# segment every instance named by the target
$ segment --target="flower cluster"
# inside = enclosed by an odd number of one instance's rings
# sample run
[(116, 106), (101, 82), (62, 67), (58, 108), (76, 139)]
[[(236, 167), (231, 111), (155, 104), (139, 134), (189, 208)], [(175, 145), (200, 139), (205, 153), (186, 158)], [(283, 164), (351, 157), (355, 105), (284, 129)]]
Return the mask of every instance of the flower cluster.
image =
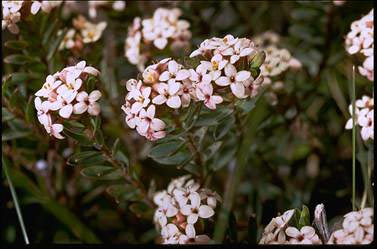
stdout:
[(140, 20), (140, 17), (136, 17), (128, 30), (128, 35), (125, 41), (125, 55), (131, 64), (137, 65), (140, 71), (144, 71), (144, 65), (150, 53), (150, 50), (154, 47), (160, 50), (164, 49), (171, 40), (171, 49), (174, 50), (180, 48), (189, 46), (188, 42), (191, 38), (191, 32), (189, 31), (190, 23), (184, 20), (179, 19), (182, 13), (180, 9), (176, 8), (172, 9), (159, 8), (155, 10), (152, 18)]
[[(74, 28), (69, 29), (65, 35), (60, 45), (59, 46), (59, 50), (67, 49), (74, 50), (81, 50), (84, 43), (93, 43), (97, 41), (101, 38), (103, 32), (107, 25), (107, 22), (101, 22), (97, 24), (92, 23), (88, 21), (84, 17), (80, 15), (75, 19), (73, 19), (73, 24)], [(62, 31), (61, 29), (58, 33), (58, 35), (61, 35)]]
[[(2, 27), (3, 31), (6, 27), (12, 34), (19, 34), (19, 28), (16, 23), (20, 21), (21, 17), (21, 9), (24, 5), (26, 6), (27, 1), (17, 0), (11, 1), (4, 0), (2, 3), (3, 12), (2, 21)], [(54, 8), (60, 5), (63, 2), (61, 1), (31, 1), (30, 13), (34, 15), (38, 13), (41, 8), (43, 12), (48, 13)]]
[(213, 38), (209, 40), (205, 40), (198, 49), (191, 53), (191, 57), (202, 55), (207, 60), (202, 60), (198, 66), (194, 69), (186, 69), (184, 66), (169, 58), (164, 59), (157, 63), (149, 66), (145, 69), (142, 75), (143, 80), (138, 80), (132, 79), (127, 82), (127, 90), (129, 91), (126, 97), (126, 102), (122, 108), (126, 115), (126, 122), (130, 128), (137, 130), (139, 134), (152, 141), (161, 138), (165, 136), (165, 124), (162, 120), (155, 118), (156, 106), (165, 105), (170, 108), (175, 109), (182, 107), (188, 107), (191, 101), (202, 101), (207, 108), (215, 110), (217, 105), (223, 102), (223, 97), (219, 94), (231, 92), (236, 98), (243, 99), (249, 96), (252, 97), (258, 93), (264, 76), (259, 76), (254, 79), (249, 70), (249, 64), (257, 53), (250, 39), (242, 38), (235, 38), (230, 35), (228, 35), (223, 38)]
[(2, 1), (2, 29), (3, 31), (6, 27), (11, 33), (15, 34), (19, 34), (19, 29), (16, 23), (19, 22), (21, 17), (20, 10), (23, 4), (23, 1)]
[[(258, 53), (258, 51), (251, 40), (246, 38), (236, 38), (231, 35), (227, 35), (223, 38), (219, 38), (215, 37), (204, 41), (201, 43), (199, 48), (191, 53), (189, 57), (195, 57), (199, 55), (206, 59), (201, 61), (199, 66), (195, 70), (198, 80), (198, 89), (208, 89), (203, 92), (202, 97), (198, 96), (208, 108), (215, 109), (215, 104), (223, 102), (220, 96), (213, 100), (212, 102), (210, 97), (213, 91), (214, 86), (219, 88), (223, 89), (229, 86), (232, 93), (238, 98), (243, 99), (249, 96), (252, 97), (257, 94), (263, 81), (263, 76), (259, 76), (254, 79), (249, 70), (251, 61)], [(211, 84), (213, 81), (214, 85)]]
[(112, 9), (117, 11), (121, 11), (125, 9), (126, 5), (126, 2), (124, 1), (88, 1), (89, 15), (92, 18), (96, 18), (97, 16), (97, 8), (102, 7), (100, 6), (105, 6), (111, 3), (112, 5)]
[(31, 13), (34, 15), (38, 13), (40, 9), (44, 12), (46, 13), (50, 13), (50, 11), (54, 8), (59, 6), (63, 1), (59, 0), (61, 1), (33, 1), (32, 5), (31, 6)]
[(284, 72), (290, 68), (293, 69), (298, 69), (302, 67), (301, 62), (292, 56), (290, 52), (286, 49), (277, 47), (280, 41), (280, 36), (274, 32), (270, 31), (268, 31), (256, 36), (253, 40), (257, 46), (265, 51), (266, 55), (265, 61), (261, 67), (261, 73), (264, 77), (263, 85), (267, 86), (271, 86), (269, 90), (265, 94), (265, 96), (271, 105), (276, 105), (278, 102), (278, 98), (276, 93), (280, 91), (284, 88), (284, 84), (282, 80), (278, 79)]
[(374, 79), (374, 40), (373, 35), (374, 33), (373, 8), (367, 15), (356, 21), (351, 24), (351, 31), (347, 34), (345, 42), (347, 52), (352, 55), (353, 54), (360, 53), (366, 57), (362, 65), (358, 67), (360, 74), (368, 78), (368, 80), (373, 81)]
[(370, 244), (373, 240), (373, 233), (374, 229), (373, 218), (373, 208), (365, 208), (359, 211), (354, 211), (349, 213), (344, 216), (345, 218), (342, 224), (342, 229), (336, 230), (331, 236), (327, 244)]
[[(362, 98), (355, 101), (355, 124), (359, 125), (361, 127), (361, 131), (360, 131), (362, 139), (366, 142), (369, 138), (370, 139), (374, 140), (374, 99), (367, 96), (363, 96)], [(353, 125), (352, 113), (352, 105), (353, 104), (349, 105), (349, 111), (351, 115), (351, 117), (347, 122), (345, 128), (348, 129), (352, 129)]]
[(293, 209), (286, 211), (283, 215), (273, 218), (269, 224), (265, 228), (260, 241), (259, 240), (259, 244), (323, 244), (319, 237), (316, 233), (314, 228), (310, 226), (304, 226), (299, 229), (295, 227), (289, 225), (290, 221), (294, 214), (296, 210)]
[(290, 68), (297, 69), (301, 68), (301, 64), (300, 61), (293, 57), (287, 49), (278, 47), (278, 43), (280, 42), (280, 36), (272, 31), (268, 31), (259, 35), (254, 38), (255, 44), (266, 52), (266, 58), (261, 68), (261, 74), (265, 77), (264, 83), (271, 83), (271, 77), (277, 76), (281, 74)]
[[(56, 122), (59, 117), (66, 119), (70, 118), (72, 114), (82, 114), (87, 111), (90, 115), (97, 116), (100, 112), (100, 107), (97, 101), (101, 96), (101, 92), (97, 90), (92, 91), (89, 95), (85, 90), (85, 86), (84, 82), (89, 75), (98, 76), (100, 71), (90, 66), (86, 66), (86, 61), (80, 61), (77, 65), (67, 67), (60, 71), (52, 75), (47, 76), (46, 81), (43, 85), (42, 88), (35, 93), (36, 97), (34, 101), (37, 112), (39, 122), (41, 123), (49, 134), (59, 139), (65, 139), (60, 133), (63, 129), (63, 125)], [(59, 115), (55, 117), (51, 114), (57, 111)]]
[(197, 235), (197, 232), (203, 230), (199, 221), (199, 219), (209, 219), (215, 215), (215, 210), (218, 201), (222, 201), (220, 197), (217, 193), (205, 188), (200, 188), (200, 184), (191, 179), (189, 175), (186, 175), (171, 181), (167, 189), (159, 192), (154, 195), (154, 202), (158, 207), (155, 212), (154, 217), (154, 221), (158, 230), (160, 230), (163, 244), (204, 244), (209, 242), (210, 238), (204, 234)]

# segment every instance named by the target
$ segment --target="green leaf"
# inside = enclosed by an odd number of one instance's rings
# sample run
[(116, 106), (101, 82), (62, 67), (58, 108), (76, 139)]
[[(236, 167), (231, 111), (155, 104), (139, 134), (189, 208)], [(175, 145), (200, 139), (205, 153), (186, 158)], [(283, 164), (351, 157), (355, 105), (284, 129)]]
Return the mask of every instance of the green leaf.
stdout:
[(230, 242), (232, 243), (236, 243), (237, 241), (237, 224), (235, 216), (233, 212), (232, 211), (229, 215), (228, 234), (229, 234)]
[(198, 127), (209, 126), (217, 125), (219, 123), (233, 113), (233, 110), (229, 108), (221, 108), (223, 109), (218, 109), (215, 111), (213, 111), (201, 114), (196, 122), (194, 126)]
[(64, 38), (66, 32), (62, 32), (51, 44), (49, 48), (47, 56), (47, 60), (51, 60), (55, 54), (60, 44)]
[(208, 147), (204, 152), (204, 157), (206, 161), (210, 160), (215, 154), (216, 156), (216, 154), (220, 148), (223, 142), (222, 141), (218, 141), (216, 142), (215, 142)]
[(211, 164), (210, 168), (215, 171), (219, 170), (228, 164), (234, 157), (236, 153), (236, 148), (229, 148), (231, 149), (227, 149), (220, 153), (216, 154), (215, 159), (214, 159), (212, 164)]
[(65, 128), (73, 131), (76, 129), (82, 131), (85, 127), (84, 125), (77, 121), (71, 120), (67, 121), (69, 120), (64, 120), (63, 123)]
[(215, 130), (213, 134), (213, 136), (215, 140), (219, 140), (226, 136), (233, 127), (235, 122), (235, 120), (234, 116), (232, 116), (222, 122), (217, 126), (216, 126)]
[(118, 185), (114, 185), (107, 187), (106, 192), (117, 200), (118, 202), (126, 200), (127, 201), (139, 201), (143, 199), (143, 197), (141, 191), (133, 186), (129, 184), (116, 184)]
[(66, 129), (63, 130), (63, 133), (67, 136), (72, 138), (81, 143), (79, 144), (83, 146), (88, 146), (93, 144), (84, 134), (80, 133), (73, 132), (66, 128)]
[(250, 63), (250, 68), (253, 69), (259, 69), (259, 68), (264, 62), (266, 57), (266, 53), (264, 51), (260, 51), (256, 54), (255, 54)]
[(105, 159), (101, 153), (96, 151), (86, 151), (82, 152), (76, 153), (70, 156), (67, 161), (67, 164), (72, 165), (80, 164), (85, 165), (89, 165), (98, 164), (106, 161), (105, 160)]
[(22, 40), (11, 40), (9, 41), (8, 41), (4, 43), (5, 47), (18, 50), (21, 50), (27, 47), (28, 45), (28, 43), (26, 41)]
[(113, 167), (109, 166), (102, 166), (98, 165), (96, 166), (91, 166), (84, 168), (80, 171), (81, 175), (82, 175), (91, 179), (98, 180), (115, 180), (122, 179), (123, 177), (123, 173), (121, 169), (114, 169)]
[(129, 208), (138, 218), (142, 218), (148, 220), (152, 219), (153, 215), (153, 210), (149, 208), (147, 204), (140, 202), (136, 202), (138, 203), (132, 203)]
[(159, 158), (163, 158), (168, 157), (175, 153), (181, 148), (184, 143), (184, 141), (176, 140), (172, 140), (174, 141), (169, 141), (165, 143), (159, 144), (158, 144), (151, 149), (148, 155), (150, 157), (154, 159)]
[(187, 152), (186, 152), (181, 151), (169, 157), (153, 158), (156, 162), (157, 162), (161, 164), (168, 165), (181, 165), (188, 161), (193, 157)]
[(119, 161), (124, 163), (128, 168), (129, 166), (129, 160), (127, 156), (121, 151), (119, 149), (115, 155), (115, 159), (119, 160)]
[(114, 142), (112, 148), (112, 155), (115, 155), (119, 149), (119, 143), (120, 139), (118, 137)]
[(23, 65), (25, 64), (39, 62), (39, 59), (37, 59), (34, 57), (27, 56), (22, 54), (12, 54), (14, 55), (10, 55), (4, 58), (4, 62), (8, 64)]
[(33, 97), (29, 98), (28, 104), (27, 104), (25, 112), (25, 118), (26, 122), (31, 123), (32, 123), (34, 119), (35, 121), (35, 108), (33, 98), (31, 98)]
[(303, 205), (298, 224), (298, 229), (300, 229), (304, 226), (310, 226), (310, 216), (309, 209), (304, 205)]
[(26, 137), (31, 135), (32, 133), (29, 131), (19, 131), (7, 130), (2, 133), (2, 139), (3, 143), (5, 141), (13, 140)]
[(12, 113), (8, 111), (5, 107), (2, 107), (2, 122), (6, 122), (14, 119), (15, 118)]

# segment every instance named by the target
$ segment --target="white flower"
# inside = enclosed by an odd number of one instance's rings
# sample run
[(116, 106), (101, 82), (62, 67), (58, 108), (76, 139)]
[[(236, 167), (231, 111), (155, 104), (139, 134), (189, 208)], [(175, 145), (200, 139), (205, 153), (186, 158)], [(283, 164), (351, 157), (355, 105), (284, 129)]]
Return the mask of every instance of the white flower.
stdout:
[(154, 131), (160, 131), (164, 129), (165, 127), (165, 123), (161, 120), (157, 118), (155, 118), (155, 106), (151, 104), (145, 112), (145, 109), (141, 109), (139, 116), (140, 121), (137, 125), (137, 131), (141, 134), (145, 134), (149, 128), (153, 130)]
[(223, 101), (222, 97), (217, 95), (213, 95), (213, 86), (210, 84), (198, 84), (196, 88), (196, 93), (198, 100), (202, 100), (204, 103), (208, 108), (213, 110), (216, 109), (216, 105), (222, 103)]
[(77, 102), (73, 107), (73, 113), (76, 114), (81, 114), (87, 111), (90, 115), (97, 116), (100, 112), (100, 107), (98, 103), (96, 101), (101, 98), (102, 95), (100, 91), (96, 90), (93, 90), (88, 96), (88, 93), (84, 91), (79, 92), (76, 97)]
[(131, 111), (133, 113), (138, 113), (141, 109), (145, 107), (150, 103), (150, 99), (149, 97), (151, 93), (151, 87), (148, 87), (140, 86), (140, 88), (136, 88), (129, 92), (127, 96), (127, 99), (132, 99), (136, 101), (132, 104)]
[(289, 242), (291, 244), (322, 244), (322, 243), (318, 236), (315, 232), (314, 228), (310, 226), (304, 226), (299, 230), (294, 227), (288, 227), (285, 231), (286, 235), (290, 237)]
[(186, 69), (182, 69), (182, 65), (179, 65), (176, 61), (172, 60), (168, 62), (168, 70), (163, 72), (159, 77), (159, 80), (162, 81), (168, 81), (168, 83), (177, 81), (181, 81), (190, 77), (190, 72)]
[(179, 238), (179, 244), (207, 244), (210, 240), (210, 238), (206, 235), (198, 235), (197, 237), (196, 232), (194, 227), (192, 224), (188, 224), (185, 229), (185, 233), (187, 234), (182, 234)]
[(2, 27), (3, 31), (6, 27), (12, 34), (17, 34), (19, 33), (19, 29), (16, 23), (20, 21), (21, 15), (20, 11), (24, 1), (2, 1)]
[(358, 120), (358, 124), (362, 127), (361, 132), (361, 136), (364, 141), (366, 141), (369, 139), (375, 140), (374, 139), (374, 110), (372, 110), (365, 115), (359, 115)]
[(50, 75), (48, 77), (47, 75), (46, 81), (43, 85), (42, 88), (35, 93), (35, 96), (47, 98), (49, 98), (52, 92), (54, 92), (62, 83), (62, 81), (56, 79), (54, 76)]
[(34, 15), (38, 13), (41, 8), (43, 12), (48, 13), (54, 8), (58, 6), (63, 2), (61, 1), (52, 1), (48, 0), (50, 1), (33, 1), (32, 5), (31, 6), (31, 13)]
[(214, 211), (210, 206), (206, 205), (202, 205), (200, 202), (200, 195), (197, 193), (189, 196), (190, 204), (186, 205), (183, 206), (180, 210), (180, 211), (183, 215), (188, 216), (187, 219), (187, 223), (191, 224), (195, 224), (197, 222), (198, 218), (201, 218), (206, 219), (211, 217), (214, 215)]
[(55, 137), (59, 139), (64, 139), (64, 137), (59, 133), (61, 133), (63, 129), (63, 125), (61, 124), (48, 124), (45, 128), (47, 132), (48, 133)]
[(234, 65), (228, 63), (224, 70), (226, 76), (222, 76), (218, 78), (215, 82), (217, 85), (222, 86), (226, 86), (230, 85), (231, 90), (234, 95), (239, 98), (244, 98), (246, 97), (245, 92), (244, 82), (250, 78), (251, 74), (249, 71), (243, 71), (237, 72), (237, 70)]
[(160, 105), (166, 102), (166, 104), (170, 107), (175, 109), (180, 107), (181, 105), (181, 100), (179, 96), (178, 95), (179, 89), (180, 91), (181, 84), (177, 82), (169, 82), (168, 84), (164, 83), (159, 83), (156, 88), (158, 94), (157, 96), (153, 98), (152, 103), (159, 105)]
[(217, 201), (221, 201), (221, 196), (220, 198), (219, 194), (214, 191), (212, 191), (209, 189), (201, 189), (199, 193), (200, 195), (201, 200), (206, 200), (207, 205), (214, 209), (216, 208), (217, 202)]
[(164, 239), (163, 244), (178, 244), (181, 233), (177, 227), (173, 224), (169, 223), (171, 224), (168, 224), (162, 228), (161, 234)]
[(106, 28), (107, 24), (106, 22), (101, 22), (97, 24), (93, 24), (89, 22), (86, 22), (84, 26), (84, 29), (81, 30), (81, 34), (83, 38), (83, 42), (86, 43), (90, 43), (95, 42), (101, 38), (103, 30)]
[[(75, 35), (75, 30), (73, 29), (69, 29), (67, 33), (64, 36), (63, 40), (60, 44), (59, 46), (59, 50), (68, 49), (70, 49), (74, 47), (75, 45), (75, 41), (73, 39)], [(58, 33), (58, 35), (60, 35), (62, 31), (60, 30)]]

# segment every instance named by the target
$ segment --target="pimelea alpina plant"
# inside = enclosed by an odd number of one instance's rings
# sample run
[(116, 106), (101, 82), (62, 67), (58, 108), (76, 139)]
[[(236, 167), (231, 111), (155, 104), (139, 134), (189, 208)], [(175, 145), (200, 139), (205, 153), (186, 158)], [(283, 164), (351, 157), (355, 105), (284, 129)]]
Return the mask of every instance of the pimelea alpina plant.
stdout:
[(191, 32), (189, 31), (190, 23), (185, 20), (179, 19), (182, 14), (181, 10), (177, 8), (171, 9), (159, 8), (154, 12), (153, 17), (146, 19), (142, 19), (138, 17), (135, 18), (132, 25), (128, 29), (128, 35), (125, 41), (125, 55), (131, 64), (137, 65), (139, 71), (143, 71), (146, 62), (153, 54), (152, 49), (162, 50), (170, 44), (170, 48), (174, 50), (190, 46), (189, 45), (189, 41), (191, 38)]
[(202, 56), (203, 58), (195, 69), (188, 69), (171, 58), (166, 58), (155, 64), (148, 66), (144, 71), (142, 75), (143, 79), (138, 81), (134, 79), (127, 81), (127, 90), (126, 103), (121, 107), (126, 115), (126, 122), (130, 128), (137, 130), (139, 134), (152, 141), (165, 137), (166, 134), (165, 129), (166, 125), (162, 120), (155, 117), (157, 108), (162, 105), (174, 109), (184, 108), (189, 106), (191, 101), (198, 102), (202, 102), (208, 109), (215, 110), (218, 105), (225, 101), (221, 95), (233, 98), (243, 99), (256, 96), (263, 80), (263, 76), (256, 75), (254, 78), (249, 70), (252, 63), (256, 69), (262, 62), (256, 62), (259, 58), (260, 54), (255, 47), (251, 40), (244, 38), (235, 38), (231, 35), (228, 35), (223, 38), (212, 38), (203, 42), (198, 49), (192, 52), (190, 57)]
[(19, 34), (19, 29), (16, 23), (20, 21), (21, 15), (20, 10), (23, 4), (23, 1), (2, 1), (2, 27), (3, 31), (6, 27), (11, 33), (15, 34)]
[(59, 6), (63, 1), (33, 1), (32, 5), (31, 6), (31, 12), (34, 16), (36, 14), (41, 10), (46, 13), (48, 13), (54, 8)]
[[(317, 234), (315, 228), (310, 225), (309, 220), (309, 215), (305, 206), (302, 211), (295, 209), (288, 210), (283, 213), (283, 215), (273, 218), (270, 222), (265, 228), (261, 238), (258, 244), (322, 244), (321, 240)], [(298, 224), (295, 223), (298, 217)]]
[(284, 48), (279, 48), (279, 44), (281, 39), (279, 35), (271, 31), (267, 31), (253, 38), (256, 45), (265, 51), (266, 55), (264, 62), (261, 67), (261, 73), (264, 77), (263, 86), (270, 86), (270, 91), (266, 92), (265, 95), (271, 105), (276, 105), (278, 102), (278, 98), (276, 93), (284, 89), (284, 78), (283, 74), (289, 69), (297, 70), (302, 67), (301, 63), (298, 59), (294, 58), (288, 50)]
[(374, 234), (373, 213), (374, 213), (372, 208), (365, 208), (358, 211), (353, 211), (344, 215), (344, 219), (342, 223), (342, 228), (333, 232), (327, 244), (368, 244), (372, 243)]
[[(107, 23), (103, 21), (96, 24), (89, 22), (86, 18), (81, 15), (80, 14), (77, 18), (73, 19), (73, 23), (74, 29), (70, 28), (65, 34), (62, 41), (59, 46), (59, 50), (69, 49), (70, 50), (80, 51), (83, 48), (84, 44), (93, 43), (97, 41), (101, 38), (102, 34), (106, 27)], [(63, 31), (61, 30), (56, 34), (61, 35)]]
[[(374, 140), (374, 99), (368, 96), (364, 95), (362, 98), (355, 101), (355, 124), (361, 127), (360, 133), (362, 138), (364, 141), (368, 141), (369, 139)], [(349, 105), (349, 111), (351, 115), (351, 117), (347, 122), (345, 128), (348, 129), (352, 129), (353, 125), (352, 113), (352, 105), (353, 104)]]
[(364, 56), (364, 61), (361, 66), (358, 67), (360, 74), (366, 77), (373, 82), (374, 78), (374, 39), (373, 35), (374, 33), (373, 8), (367, 15), (356, 21), (351, 24), (351, 31), (347, 34), (345, 42), (347, 52), (352, 55), (359, 53)]
[(207, 244), (211, 239), (204, 233), (201, 221), (214, 218), (216, 207), (221, 198), (217, 193), (206, 188), (201, 188), (199, 183), (192, 179), (190, 175), (186, 175), (172, 180), (166, 190), (158, 192), (154, 195), (154, 202), (158, 207), (154, 214), (154, 221), (158, 230), (160, 231), (163, 244)]
[(61, 118), (70, 119), (72, 115), (80, 115), (86, 112), (94, 117), (100, 113), (100, 107), (97, 102), (100, 98), (102, 94), (97, 89), (87, 94), (85, 82), (89, 75), (97, 76), (99, 75), (99, 71), (93, 67), (87, 66), (85, 61), (81, 61), (74, 66), (67, 67), (62, 70), (52, 75), (47, 76), (46, 81), (43, 85), (42, 88), (35, 93), (36, 97), (34, 101), (37, 112), (39, 122), (43, 125), (47, 133), (59, 139), (65, 139), (60, 133), (63, 131), (63, 124), (57, 122)]

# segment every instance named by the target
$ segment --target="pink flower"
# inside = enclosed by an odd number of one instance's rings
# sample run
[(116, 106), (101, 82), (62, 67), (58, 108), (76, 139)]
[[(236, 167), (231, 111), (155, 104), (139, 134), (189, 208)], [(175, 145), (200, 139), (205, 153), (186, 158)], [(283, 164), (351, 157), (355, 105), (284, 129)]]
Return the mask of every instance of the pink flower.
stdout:
[(172, 60), (168, 62), (168, 71), (163, 72), (160, 76), (159, 79), (161, 81), (168, 81), (168, 83), (171, 82), (180, 81), (186, 79), (190, 77), (190, 73), (188, 70), (184, 69), (182, 69), (182, 65), (179, 65), (176, 61)]
[(48, 133), (59, 139), (64, 139), (64, 138), (60, 133), (63, 129), (63, 125), (61, 124), (48, 124), (45, 128), (47, 132)]
[(205, 101), (204, 102), (204, 103), (208, 108), (213, 110), (216, 109), (216, 105), (222, 103), (223, 101), (222, 97), (217, 95), (213, 95), (213, 88), (211, 84), (198, 84), (196, 88), (196, 94), (199, 100)]
[(145, 109), (141, 109), (141, 110), (139, 114), (139, 118), (140, 120), (137, 125), (137, 131), (142, 135), (146, 134), (149, 128), (150, 128), (154, 131), (162, 131), (165, 127), (165, 123), (161, 120), (157, 118), (155, 118), (155, 106), (151, 104), (145, 112)]
[(222, 86), (226, 86), (230, 85), (231, 90), (234, 95), (239, 98), (244, 98), (246, 97), (245, 92), (245, 88), (243, 82), (244, 82), (250, 78), (251, 74), (251, 73), (247, 71), (243, 71), (237, 72), (237, 69), (231, 64), (227, 64), (227, 65), (224, 70), (226, 76), (222, 76), (218, 78), (215, 82), (217, 85)]
[(178, 93), (181, 87), (181, 84), (174, 81), (171, 81), (167, 83), (169, 84), (163, 83), (159, 83), (156, 88), (156, 91), (160, 94), (153, 98), (152, 103), (159, 105), (160, 105), (166, 102), (167, 105), (172, 108), (176, 109), (180, 107), (181, 105), (181, 100), (179, 96), (178, 97)]
[(127, 104), (122, 106), (122, 110), (126, 113), (126, 117), (125, 120), (128, 126), (133, 130), (140, 121), (138, 114), (139, 113), (133, 113), (131, 112), (131, 108), (128, 106), (126, 105), (129, 104), (130, 106), (129, 102), (127, 102), (125, 103)]
[(76, 114), (81, 114), (85, 112), (86, 110), (91, 115), (95, 116), (99, 114), (100, 112), (100, 107), (98, 103), (96, 101), (101, 98), (102, 95), (100, 91), (97, 90), (93, 91), (88, 95), (88, 93), (82, 90), (81, 92), (77, 94), (76, 99), (78, 102), (73, 107), (73, 112)]
[(136, 101), (132, 104), (131, 111), (133, 113), (138, 113), (141, 109), (145, 107), (150, 103), (150, 99), (149, 97), (151, 93), (151, 87), (148, 87), (140, 86), (140, 88), (135, 88), (130, 92), (128, 93), (127, 98), (128, 100), (132, 99)]

